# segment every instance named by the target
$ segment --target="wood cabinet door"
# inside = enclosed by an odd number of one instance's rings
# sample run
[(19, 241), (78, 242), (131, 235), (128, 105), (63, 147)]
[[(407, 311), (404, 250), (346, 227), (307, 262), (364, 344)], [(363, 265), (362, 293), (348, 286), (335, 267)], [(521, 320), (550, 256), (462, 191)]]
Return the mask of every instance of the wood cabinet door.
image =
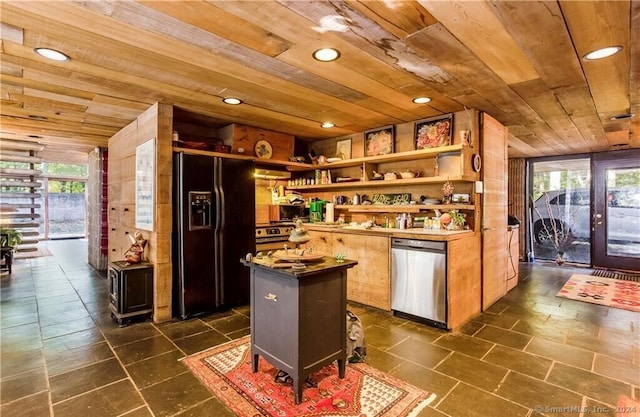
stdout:
[(506, 283), (508, 266), (507, 235), (507, 129), (495, 119), (483, 113), (482, 124), (482, 178), (484, 185), (484, 192), (482, 196), (482, 310), (484, 311), (495, 302), (506, 294)]
[(388, 236), (369, 236), (335, 233), (333, 243), (333, 252), (338, 253), (344, 253), (346, 258), (358, 261), (358, 265), (348, 270), (347, 289), (347, 299), (353, 301), (385, 310), (390, 312), (390, 246)]
[(314, 248), (315, 251), (325, 254), (327, 256), (333, 256), (332, 232), (327, 232), (315, 231), (307, 230), (308, 234), (311, 238), (311, 240), (305, 244), (307, 248), (308, 247)]

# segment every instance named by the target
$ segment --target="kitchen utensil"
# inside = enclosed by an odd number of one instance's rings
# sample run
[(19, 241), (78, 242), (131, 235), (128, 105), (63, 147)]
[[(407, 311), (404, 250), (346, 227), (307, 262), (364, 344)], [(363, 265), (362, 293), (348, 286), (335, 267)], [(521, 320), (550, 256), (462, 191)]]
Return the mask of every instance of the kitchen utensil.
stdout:
[(326, 201), (322, 200), (311, 201), (309, 213), (310, 217), (310, 222), (314, 223), (319, 222), (323, 220), (323, 216), (324, 208)]

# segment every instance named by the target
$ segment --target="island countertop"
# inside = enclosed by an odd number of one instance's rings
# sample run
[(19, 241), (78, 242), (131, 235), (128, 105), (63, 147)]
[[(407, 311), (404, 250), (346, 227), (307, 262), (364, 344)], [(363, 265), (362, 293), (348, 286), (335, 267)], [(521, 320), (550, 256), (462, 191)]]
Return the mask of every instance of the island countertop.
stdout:
[[(350, 268), (358, 264), (358, 261), (346, 259), (339, 263), (333, 256), (325, 256), (316, 261), (302, 262), (306, 267), (301, 270), (297, 270), (290, 267), (282, 267), (275, 258), (265, 257), (259, 258), (253, 257), (250, 262), (244, 259), (239, 260), (243, 265), (257, 267), (265, 270), (276, 271), (280, 274), (289, 276), (293, 278), (299, 278), (339, 268)], [(288, 261), (284, 264), (290, 264)]]

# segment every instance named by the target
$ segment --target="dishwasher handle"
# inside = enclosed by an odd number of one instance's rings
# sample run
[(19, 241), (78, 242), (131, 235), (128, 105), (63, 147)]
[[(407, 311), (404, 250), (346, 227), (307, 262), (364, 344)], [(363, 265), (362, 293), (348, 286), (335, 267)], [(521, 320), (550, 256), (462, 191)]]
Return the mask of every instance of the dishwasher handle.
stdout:
[(401, 239), (393, 238), (391, 242), (392, 248), (403, 248), (408, 249), (421, 250), (433, 252), (439, 252), (446, 253), (446, 242), (436, 241), (421, 240), (411, 239)]

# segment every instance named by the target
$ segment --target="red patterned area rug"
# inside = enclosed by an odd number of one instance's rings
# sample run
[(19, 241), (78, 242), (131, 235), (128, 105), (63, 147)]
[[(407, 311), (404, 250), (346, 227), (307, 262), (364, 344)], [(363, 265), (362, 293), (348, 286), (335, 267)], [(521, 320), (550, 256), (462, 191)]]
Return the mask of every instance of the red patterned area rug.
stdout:
[(622, 395), (618, 398), (618, 403), (616, 407), (616, 417), (640, 417), (640, 401), (631, 399), (633, 398)]
[(353, 416), (380, 417), (408, 417), (417, 416), (419, 412), (434, 400), (435, 396), (362, 363), (347, 364), (345, 378), (339, 379), (336, 364), (330, 365), (311, 375), (311, 385), (308, 381), (304, 383), (302, 402), (295, 406), (292, 384), (275, 382), (277, 370), (260, 356), (259, 369), (254, 375), (251, 370), (250, 335), (188, 357), (184, 361), (188, 368), (230, 409), (240, 417), (270, 416), (275, 417)]
[(597, 277), (590, 275), (573, 274), (556, 296), (581, 301), (638, 312), (640, 312), (640, 283), (637, 282)]

